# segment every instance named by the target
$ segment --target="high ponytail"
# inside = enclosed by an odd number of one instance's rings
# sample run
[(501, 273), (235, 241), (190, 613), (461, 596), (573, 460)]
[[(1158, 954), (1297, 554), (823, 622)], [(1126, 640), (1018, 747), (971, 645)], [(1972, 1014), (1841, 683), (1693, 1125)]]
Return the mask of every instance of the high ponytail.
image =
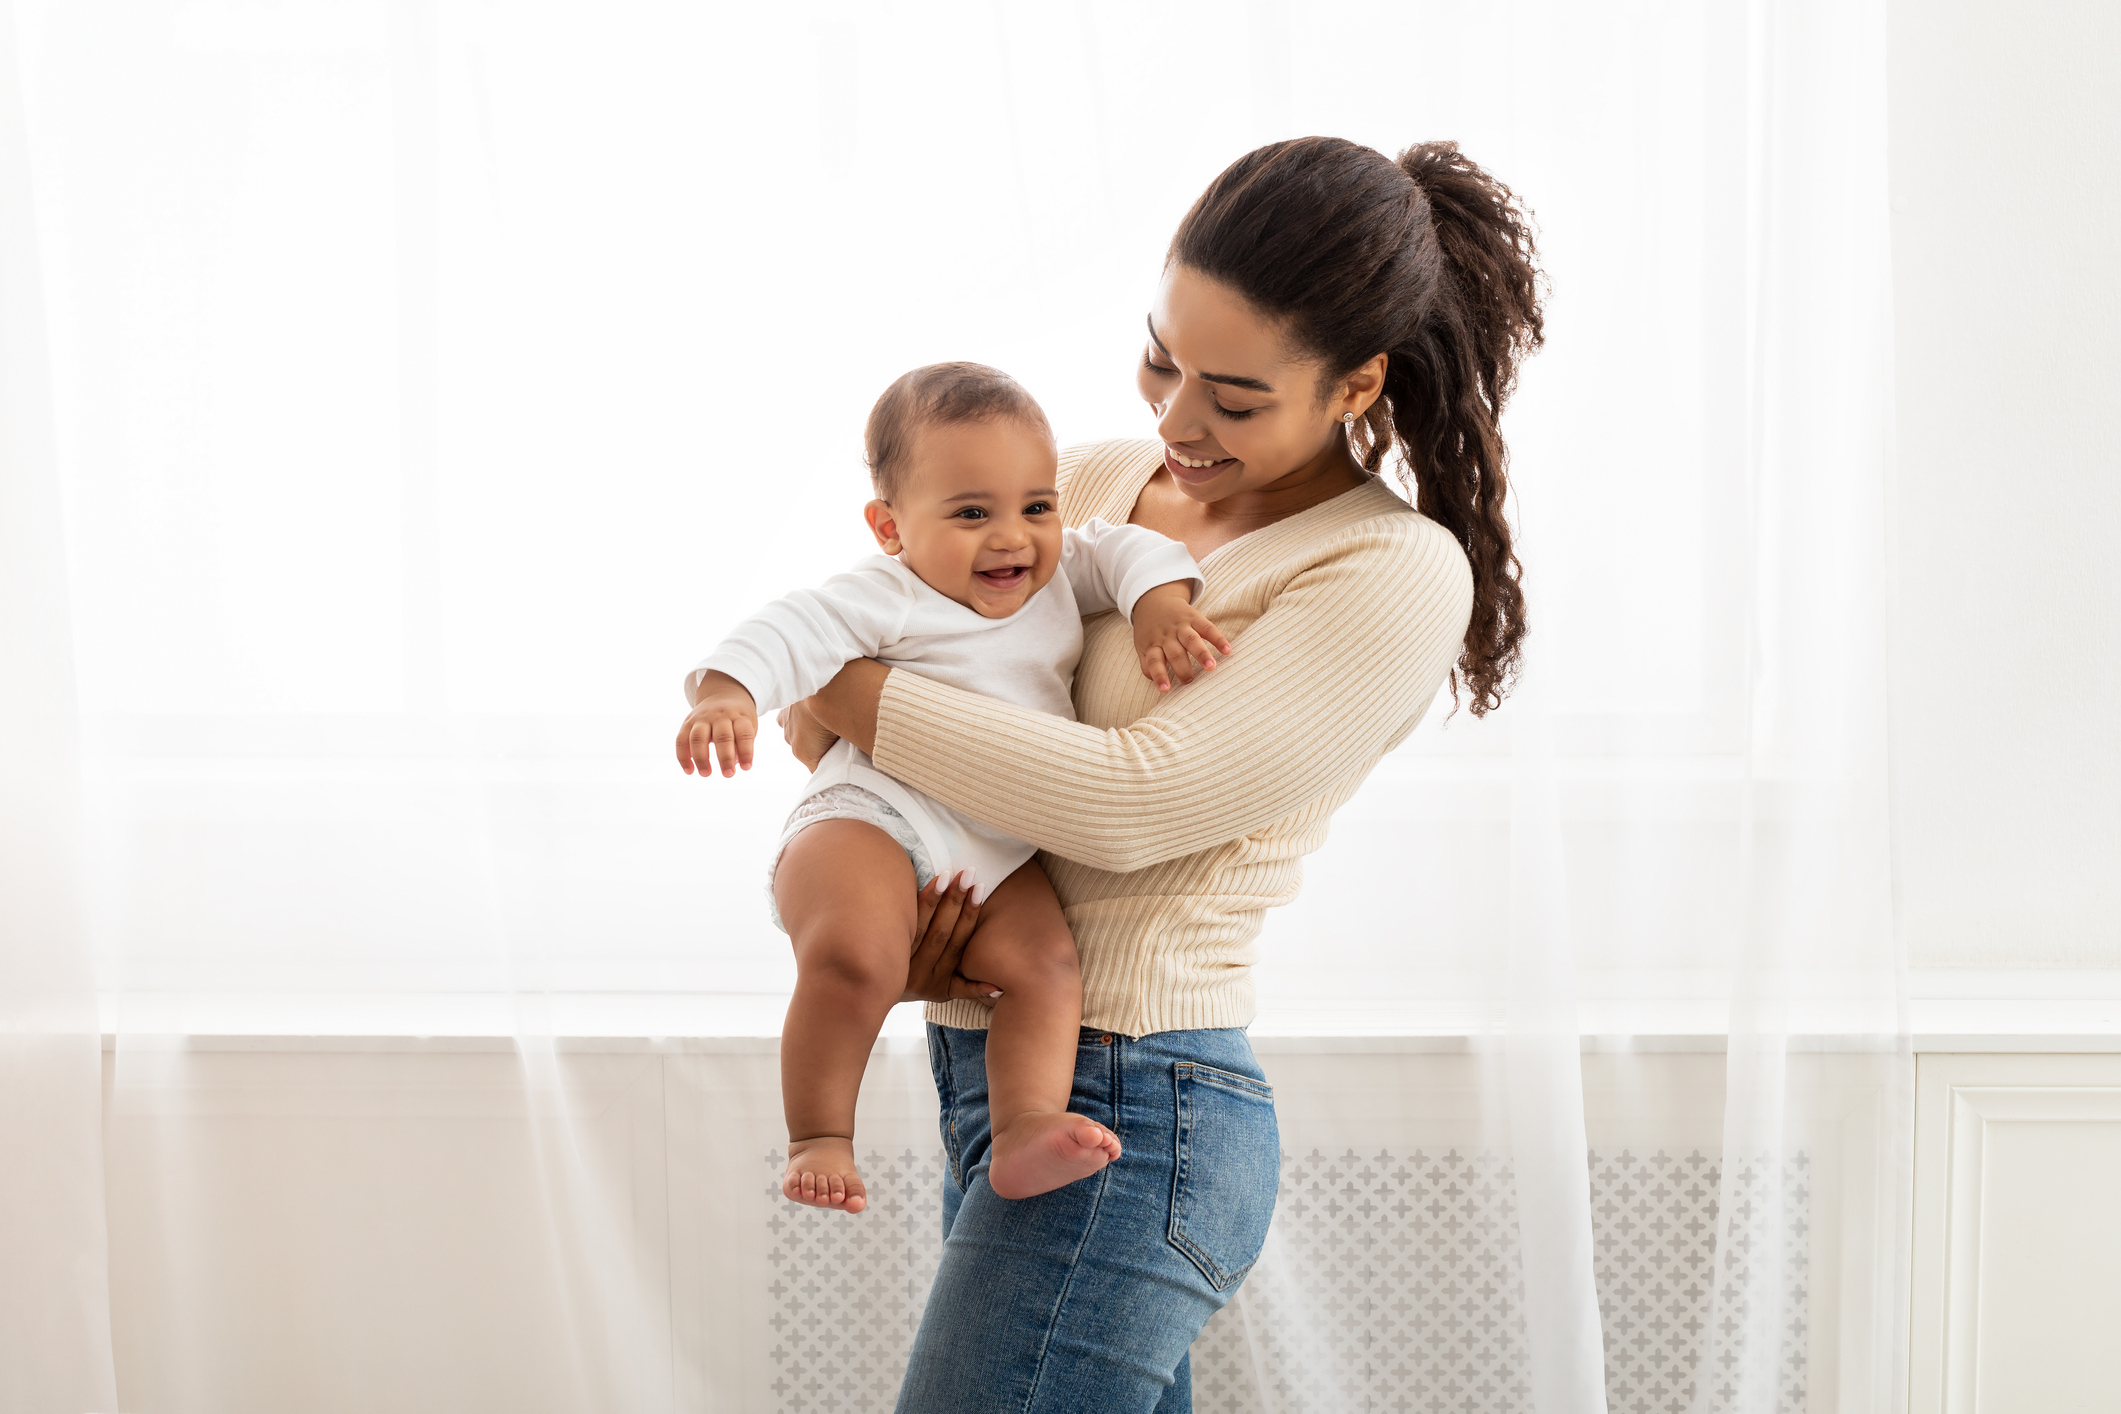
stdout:
[(1475, 596), (1471, 622), (1452, 676), (1454, 697), (1462, 680), (1476, 717), (1498, 707), (1516, 676), (1526, 621), (1520, 566), (1506, 517), (1507, 449), (1498, 424), (1521, 360), (1543, 341), (1539, 274), (1531, 222), (1511, 191), (1445, 142), (1417, 144), (1393, 162), (1374, 150), (1337, 138), (1304, 138), (1265, 146), (1239, 159), (1210, 185), (1180, 225), (1167, 257), (1231, 287), (1262, 313), (1283, 321), (1298, 344), (1325, 365), (1319, 396), (1380, 351), (1388, 355), (1383, 392), (1352, 434), (1353, 452), (1374, 473), (1394, 447), (1415, 507), (1454, 535), (1471, 564)]

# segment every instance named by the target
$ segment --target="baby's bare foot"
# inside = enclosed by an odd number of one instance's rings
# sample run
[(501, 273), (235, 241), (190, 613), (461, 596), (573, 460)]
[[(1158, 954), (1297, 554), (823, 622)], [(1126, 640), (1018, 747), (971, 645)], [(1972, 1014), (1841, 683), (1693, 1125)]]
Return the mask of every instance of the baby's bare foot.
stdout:
[(989, 1181), (994, 1193), (1006, 1199), (1023, 1199), (1054, 1190), (1095, 1173), (1122, 1155), (1118, 1138), (1103, 1126), (1083, 1116), (1064, 1112), (1033, 1112), (1018, 1116), (996, 1133), (992, 1144)]
[(866, 1189), (860, 1179), (850, 1139), (831, 1136), (790, 1141), (788, 1160), (782, 1183), (783, 1196), (802, 1204), (859, 1214), (866, 1206)]

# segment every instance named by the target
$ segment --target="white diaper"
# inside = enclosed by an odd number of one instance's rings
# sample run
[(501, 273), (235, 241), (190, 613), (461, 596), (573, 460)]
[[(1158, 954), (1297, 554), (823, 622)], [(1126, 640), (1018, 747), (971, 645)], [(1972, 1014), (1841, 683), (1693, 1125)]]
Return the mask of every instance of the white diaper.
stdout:
[(824, 820), (847, 819), (860, 820), (884, 831), (905, 849), (916, 873), (916, 889), (925, 888), (938, 873), (917, 831), (900, 811), (876, 793), (859, 785), (833, 784), (800, 801), (788, 818), (768, 870), (767, 895), (770, 916), (776, 927), (786, 933), (771, 886), (781, 856), (794, 837), (807, 827)]

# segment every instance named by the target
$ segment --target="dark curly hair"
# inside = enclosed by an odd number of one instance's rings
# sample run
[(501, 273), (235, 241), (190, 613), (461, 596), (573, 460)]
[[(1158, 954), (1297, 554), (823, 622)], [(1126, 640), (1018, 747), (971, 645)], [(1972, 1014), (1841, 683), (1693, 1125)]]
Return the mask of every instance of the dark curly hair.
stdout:
[(1452, 532), (1470, 560), (1475, 595), (1471, 622), (1451, 679), (1454, 701), (1462, 679), (1476, 717), (1497, 707), (1515, 679), (1526, 622), (1520, 565), (1505, 512), (1508, 453), (1498, 423), (1521, 360), (1543, 342), (1542, 285), (1530, 218), (1511, 191), (1444, 141), (1411, 146), (1394, 161), (1373, 149), (1340, 139), (1311, 137), (1270, 144), (1241, 157), (1211, 183), (1177, 228), (1167, 258), (1228, 286), (1264, 315), (1283, 323), (1296, 346), (1325, 365), (1320, 394), (1381, 351), (1387, 355), (1383, 392), (1352, 434), (1353, 449), (1366, 469), (1376, 473), (1394, 444), (1416, 508)]

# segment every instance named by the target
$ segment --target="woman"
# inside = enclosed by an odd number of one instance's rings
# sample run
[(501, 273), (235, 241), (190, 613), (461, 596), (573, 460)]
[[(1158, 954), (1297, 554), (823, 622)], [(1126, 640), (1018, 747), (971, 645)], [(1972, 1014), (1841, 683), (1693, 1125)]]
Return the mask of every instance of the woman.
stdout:
[[(1201, 607), (1236, 640), (1231, 657), (1165, 697), (1141, 679), (1126, 624), (1111, 614), (1089, 621), (1074, 693), (1080, 722), (1061, 721), (861, 660), (782, 723), (799, 754), (812, 759), (833, 733), (850, 739), (895, 778), (1040, 847), (1081, 951), (1085, 1022), (1071, 1107), (1118, 1131), (1124, 1156), (1094, 1177), (1022, 1203), (998, 1200), (986, 1184), (985, 1011), (953, 968), (970, 916), (955, 896), (937, 906), (908, 983), (927, 1011), (947, 1159), (944, 1253), (900, 1396), (900, 1411), (1189, 1411), (1189, 1345), (1258, 1257), (1275, 1203), (1280, 1151), (1271, 1094), (1243, 1032), (1256, 1010), (1249, 972), (1264, 909), (1295, 897), (1302, 860), (1381, 756), (1412, 732), (1447, 677), (1478, 715), (1498, 706), (1515, 669), (1525, 615), (1504, 507), (1506, 456), (1497, 421), (1519, 359), (1542, 339), (1532, 234), (1511, 193), (1443, 142), (1413, 147), (1396, 161), (1349, 142), (1312, 137), (1247, 154), (1213, 182), (1179, 226), (1148, 326), (1139, 378), (1162, 440), (1075, 448), (1062, 461), (1063, 514), (1142, 524), (1186, 543), (1207, 577)], [(1414, 492), (1411, 509), (1376, 474), (1396, 444)]]

